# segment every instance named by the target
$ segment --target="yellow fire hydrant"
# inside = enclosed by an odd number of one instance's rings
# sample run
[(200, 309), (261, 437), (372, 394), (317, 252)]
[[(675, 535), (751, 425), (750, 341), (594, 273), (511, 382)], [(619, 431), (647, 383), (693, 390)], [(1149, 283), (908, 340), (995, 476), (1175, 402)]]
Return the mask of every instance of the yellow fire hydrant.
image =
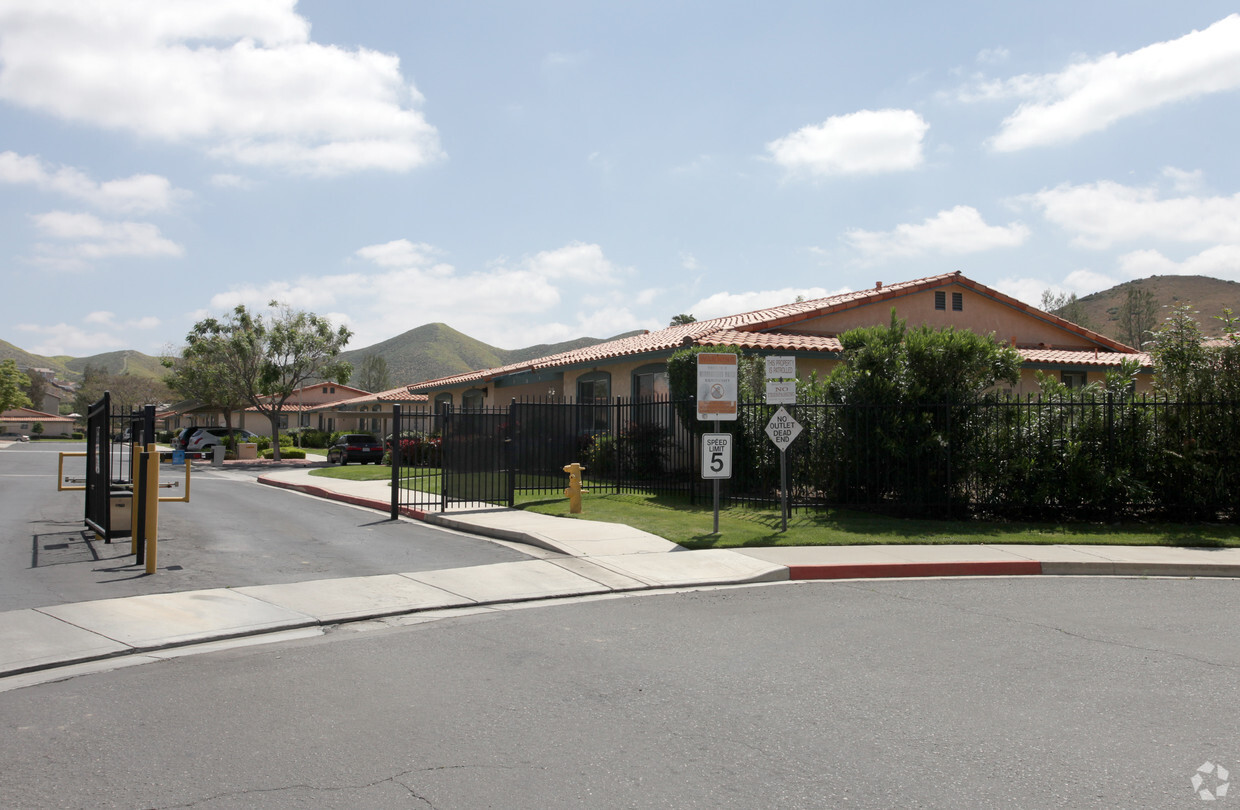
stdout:
[(569, 476), (569, 485), (564, 491), (570, 502), (570, 513), (577, 514), (582, 513), (582, 479), (581, 475), (585, 468), (576, 461), (562, 468)]

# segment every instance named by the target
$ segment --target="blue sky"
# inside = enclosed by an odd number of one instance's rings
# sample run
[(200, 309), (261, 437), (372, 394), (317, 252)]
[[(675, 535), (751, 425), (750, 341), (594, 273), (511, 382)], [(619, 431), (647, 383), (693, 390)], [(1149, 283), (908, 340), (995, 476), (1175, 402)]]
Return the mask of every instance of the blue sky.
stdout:
[(0, 7), (0, 338), (39, 354), (81, 356), (130, 347), (153, 355), (178, 347), (196, 319), (275, 299), (349, 325), (358, 349), (435, 320), (503, 348), (665, 326), (677, 312), (708, 317), (955, 270), (1036, 305), (1045, 288), (1087, 294), (1133, 278), (1184, 272), (1240, 280), (1240, 94), (1240, 18), (1226, 2), (975, 2), (971, 3), (481, 2), (185, 0), (6, 0)]

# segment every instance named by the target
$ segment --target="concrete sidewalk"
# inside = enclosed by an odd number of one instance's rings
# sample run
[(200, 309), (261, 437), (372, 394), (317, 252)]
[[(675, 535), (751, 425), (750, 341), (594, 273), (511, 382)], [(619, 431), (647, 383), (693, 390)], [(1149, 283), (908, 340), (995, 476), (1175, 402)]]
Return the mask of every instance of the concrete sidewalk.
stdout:
[[(488, 506), (417, 515), (421, 519), (464, 532), (536, 546), (548, 552), (547, 558), (455, 569), (127, 597), (0, 613), (0, 690), (47, 678), (45, 670), (113, 659), (127, 655), (126, 663), (164, 658), (196, 645), (261, 635), (274, 639), (316, 633), (336, 623), (413, 614), (431, 617), (438, 611), (503, 605), (525, 601), (666, 588), (701, 587), (807, 579), (938, 576), (1085, 575), (1240, 577), (1240, 550), (1149, 547), (1000, 545), (800, 547), (689, 551), (648, 533), (625, 526), (566, 519)], [(262, 476), (259, 482), (388, 513), (388, 482), (354, 482), (311, 476), (308, 468), (277, 470)]]

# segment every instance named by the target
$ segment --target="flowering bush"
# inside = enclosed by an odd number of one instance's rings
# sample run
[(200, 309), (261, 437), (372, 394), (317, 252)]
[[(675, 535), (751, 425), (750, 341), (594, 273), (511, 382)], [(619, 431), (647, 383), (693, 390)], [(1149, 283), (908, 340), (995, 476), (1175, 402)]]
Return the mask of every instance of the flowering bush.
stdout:
[(399, 444), (401, 466), (440, 467), (442, 458), (442, 442), (439, 437), (424, 437), (401, 438)]

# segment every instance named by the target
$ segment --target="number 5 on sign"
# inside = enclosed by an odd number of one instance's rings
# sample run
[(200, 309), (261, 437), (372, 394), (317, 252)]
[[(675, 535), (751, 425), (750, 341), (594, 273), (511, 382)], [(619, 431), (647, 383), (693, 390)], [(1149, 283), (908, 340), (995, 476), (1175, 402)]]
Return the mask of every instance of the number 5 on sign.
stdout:
[(730, 479), (731, 475), (732, 460), (731, 443), (732, 435), (727, 433), (708, 433), (703, 435), (702, 456), (702, 471), (701, 475), (703, 479)]

